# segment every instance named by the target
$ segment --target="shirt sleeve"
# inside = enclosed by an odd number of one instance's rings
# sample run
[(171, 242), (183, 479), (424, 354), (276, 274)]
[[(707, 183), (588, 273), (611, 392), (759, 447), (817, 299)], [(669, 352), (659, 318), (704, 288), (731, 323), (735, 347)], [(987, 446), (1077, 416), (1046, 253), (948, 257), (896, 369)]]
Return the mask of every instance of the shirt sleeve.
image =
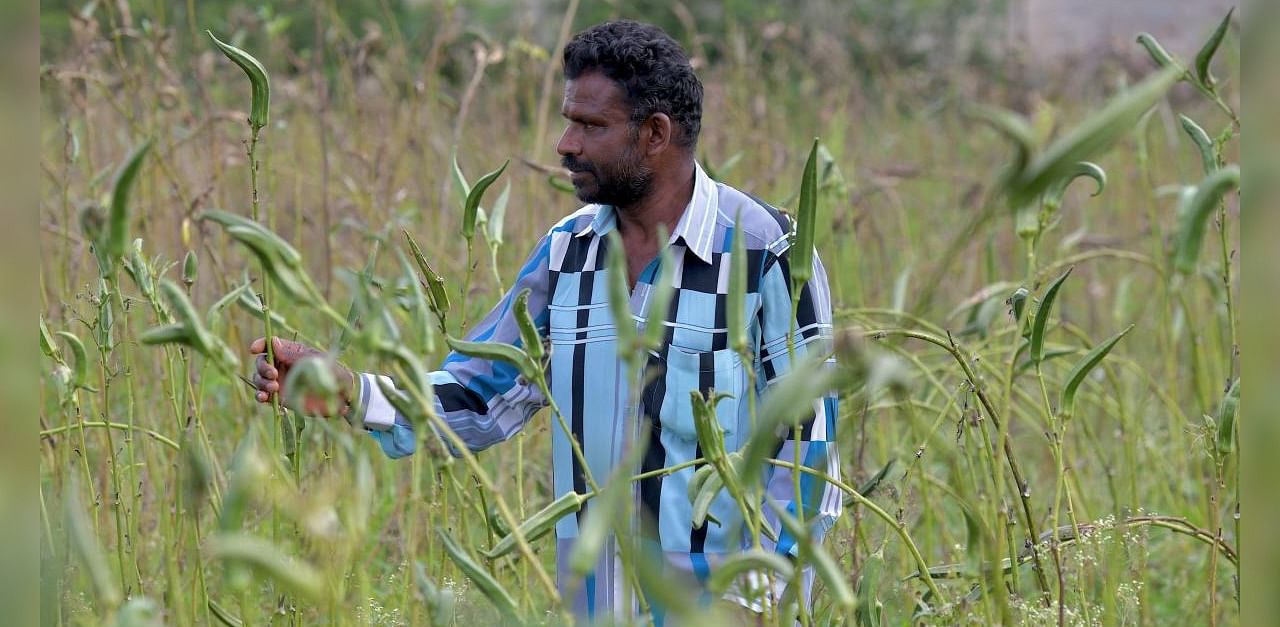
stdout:
[[(797, 361), (809, 355), (830, 351), (832, 334), (832, 312), (826, 272), (815, 251), (812, 278), (802, 287), (793, 331), (789, 255), (785, 252), (768, 254), (760, 281), (760, 318), (761, 337), (757, 378), (763, 382), (762, 396), (789, 373), (793, 362), (788, 350), (788, 334), (794, 343), (794, 356)], [(794, 516), (798, 506), (803, 507), (804, 519), (816, 541), (820, 541), (841, 514), (843, 502), (838, 488), (812, 474), (800, 473), (800, 494), (796, 493), (793, 470), (771, 465), (766, 478), (765, 498)], [(795, 439), (796, 431), (790, 429), (774, 453), (774, 459), (795, 463), (798, 457), (802, 464), (838, 479), (840, 466), (836, 442), (837, 393), (831, 392), (814, 400), (811, 414), (799, 430), (800, 440)], [(764, 507), (765, 519), (778, 537), (776, 552), (795, 556), (797, 551), (795, 538), (782, 527), (773, 507)], [(826, 359), (824, 367), (835, 368), (834, 357)]]
[[(548, 403), (536, 385), (521, 376), (513, 364), (470, 357), (451, 351), (440, 369), (431, 373), (434, 396), (434, 411), (471, 451), (478, 451), (509, 438), (519, 431), (532, 416)], [(515, 296), (525, 289), (530, 289), (528, 307), (542, 338), (548, 331), (548, 264), (550, 237), (544, 236), (521, 268), (511, 288), (491, 311), (466, 334), (468, 341), (500, 342), (522, 347), (513, 307)], [(388, 377), (369, 373), (360, 373), (360, 396), (352, 413), (380, 444), (384, 452), (393, 459), (415, 453), (417, 440), (410, 422), (395, 409), (387, 399), (379, 382), (395, 387), (395, 382)], [(449, 446), (455, 457), (459, 453)]]

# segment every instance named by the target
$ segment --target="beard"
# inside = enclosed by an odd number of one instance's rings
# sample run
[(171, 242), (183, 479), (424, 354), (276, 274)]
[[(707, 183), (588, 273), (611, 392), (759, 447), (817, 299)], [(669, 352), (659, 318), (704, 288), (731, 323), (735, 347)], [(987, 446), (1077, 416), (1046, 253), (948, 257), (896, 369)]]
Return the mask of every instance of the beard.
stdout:
[(629, 145), (615, 161), (604, 163), (590, 162), (571, 156), (562, 157), (562, 165), (573, 172), (586, 174), (572, 180), (577, 198), (584, 203), (611, 205), (615, 207), (630, 207), (647, 196), (651, 190), (653, 173), (651, 168), (644, 164), (640, 154)]

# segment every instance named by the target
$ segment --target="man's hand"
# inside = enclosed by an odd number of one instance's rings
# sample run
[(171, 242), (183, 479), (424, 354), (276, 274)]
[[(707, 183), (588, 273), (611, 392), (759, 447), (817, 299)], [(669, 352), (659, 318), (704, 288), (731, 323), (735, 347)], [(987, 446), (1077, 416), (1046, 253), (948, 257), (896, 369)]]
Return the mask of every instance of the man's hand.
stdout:
[[(282, 399), (290, 398), (283, 388), (291, 368), (307, 357), (327, 358), (324, 352), (305, 344), (273, 337), (272, 342), (273, 363), (268, 363), (265, 338), (257, 338), (250, 344), (249, 351), (257, 356), (253, 383), (256, 388), (256, 400), (262, 403), (271, 403), (273, 394)], [(302, 399), (302, 407), (288, 407), (304, 414), (330, 417), (346, 413), (355, 396), (355, 376), (351, 371), (336, 362), (332, 362), (335, 377), (339, 387), (340, 405), (335, 408), (330, 400), (317, 395), (309, 395)]]

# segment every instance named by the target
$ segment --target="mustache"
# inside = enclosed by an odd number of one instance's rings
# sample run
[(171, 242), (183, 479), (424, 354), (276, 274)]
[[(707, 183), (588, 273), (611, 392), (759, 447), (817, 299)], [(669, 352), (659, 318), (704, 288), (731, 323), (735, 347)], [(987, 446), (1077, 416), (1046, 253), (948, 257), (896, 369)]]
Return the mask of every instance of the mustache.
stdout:
[(564, 156), (561, 161), (561, 166), (573, 172), (590, 172), (594, 173), (595, 169), (593, 165), (589, 163), (583, 162), (572, 156)]

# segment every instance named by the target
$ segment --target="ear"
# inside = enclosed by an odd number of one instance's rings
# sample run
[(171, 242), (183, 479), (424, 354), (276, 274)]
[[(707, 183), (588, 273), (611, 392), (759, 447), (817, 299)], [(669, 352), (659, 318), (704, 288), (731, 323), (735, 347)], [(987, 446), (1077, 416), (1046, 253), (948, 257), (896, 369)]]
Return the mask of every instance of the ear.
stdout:
[(674, 146), (673, 137), (676, 130), (673, 120), (666, 113), (658, 112), (653, 114), (643, 123), (642, 128), (641, 138), (642, 144), (646, 155), (655, 156)]

